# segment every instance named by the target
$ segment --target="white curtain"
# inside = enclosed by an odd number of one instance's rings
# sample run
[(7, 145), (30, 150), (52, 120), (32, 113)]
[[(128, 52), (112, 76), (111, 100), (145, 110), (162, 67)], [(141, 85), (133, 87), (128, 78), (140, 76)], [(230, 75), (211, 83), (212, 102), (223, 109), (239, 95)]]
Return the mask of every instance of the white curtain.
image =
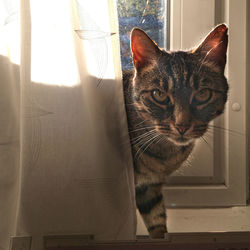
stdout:
[(16, 0), (2, 0), (0, 4), (0, 121), (0, 250), (8, 250), (12, 237), (21, 236), (32, 236), (32, 250), (42, 250), (44, 236), (53, 235), (94, 235), (95, 239), (134, 239), (136, 227), (132, 162), (130, 150), (122, 89), (121, 69), (119, 54), (119, 42), (115, 0), (42, 0), (21, 0), (19, 4)]

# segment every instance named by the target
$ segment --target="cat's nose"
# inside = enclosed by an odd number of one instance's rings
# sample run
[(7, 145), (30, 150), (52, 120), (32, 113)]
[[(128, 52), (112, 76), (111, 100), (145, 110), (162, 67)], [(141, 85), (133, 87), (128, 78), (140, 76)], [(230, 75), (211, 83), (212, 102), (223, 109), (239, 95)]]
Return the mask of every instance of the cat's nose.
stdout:
[(191, 126), (188, 125), (176, 124), (175, 127), (178, 131), (180, 135), (184, 135), (189, 128)]

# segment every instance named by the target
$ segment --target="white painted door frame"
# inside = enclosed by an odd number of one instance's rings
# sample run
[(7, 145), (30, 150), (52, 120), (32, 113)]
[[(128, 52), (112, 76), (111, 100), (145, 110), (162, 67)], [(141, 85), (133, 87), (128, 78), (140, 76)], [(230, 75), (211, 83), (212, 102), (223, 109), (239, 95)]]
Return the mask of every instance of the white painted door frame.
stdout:
[[(226, 128), (219, 139), (217, 134), (214, 134), (214, 176), (215, 182), (205, 183), (194, 178), (194, 183), (189, 177), (188, 185), (185, 181), (185, 176), (176, 177), (176, 183), (173, 182), (164, 188), (164, 193), (165, 203), (167, 207), (211, 207), (224, 206), (245, 205), (248, 195), (248, 181), (246, 155), (246, 102), (246, 17), (246, 0), (222, 0), (223, 17), (222, 20), (229, 26), (229, 39), (228, 56), (226, 70), (226, 74), (230, 85), (229, 98), (224, 115), (214, 122), (217, 125)], [(196, 44), (216, 25), (216, 4), (215, 0), (171, 0), (170, 42), (170, 50), (187, 49)], [(233, 105), (237, 105), (241, 108), (236, 111), (233, 110)]]

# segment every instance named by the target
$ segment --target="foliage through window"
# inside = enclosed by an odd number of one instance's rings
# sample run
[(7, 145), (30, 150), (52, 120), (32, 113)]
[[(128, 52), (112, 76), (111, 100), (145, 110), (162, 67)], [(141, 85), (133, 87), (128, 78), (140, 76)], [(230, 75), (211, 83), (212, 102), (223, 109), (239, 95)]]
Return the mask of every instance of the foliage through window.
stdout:
[(166, 34), (166, 22), (167, 4), (167, 0), (151, 0), (153, 1), (145, 0), (117, 0), (118, 15), (119, 21), (120, 44), (121, 52), (122, 69), (124, 70), (131, 69), (133, 66), (131, 54), (130, 49), (130, 33), (133, 28), (136, 27), (143, 29), (159, 46), (165, 48), (167, 43), (165, 42), (168, 38)]

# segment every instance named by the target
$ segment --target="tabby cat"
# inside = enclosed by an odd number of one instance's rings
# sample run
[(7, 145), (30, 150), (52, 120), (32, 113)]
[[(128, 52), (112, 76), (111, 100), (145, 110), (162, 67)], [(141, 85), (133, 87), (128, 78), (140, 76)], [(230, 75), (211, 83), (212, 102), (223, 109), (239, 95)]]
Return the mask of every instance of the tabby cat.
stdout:
[(224, 74), (226, 59), (226, 53), (228, 41), (227, 27), (224, 23), (214, 28), (214, 29), (197, 48), (189, 51), (168, 52), (159, 48), (156, 43), (149, 38), (145, 32), (137, 28), (133, 29), (131, 35), (131, 45), (134, 67), (134, 71), (124, 73), (124, 91), (132, 151), (133, 153), (137, 208), (142, 216), (151, 238), (163, 238), (167, 231), (166, 224), (166, 216), (161, 188), (164, 182), (164, 178), (177, 170), (188, 157), (193, 149), (196, 139), (201, 137), (206, 132), (209, 122), (222, 113), (227, 100), (228, 84)]

